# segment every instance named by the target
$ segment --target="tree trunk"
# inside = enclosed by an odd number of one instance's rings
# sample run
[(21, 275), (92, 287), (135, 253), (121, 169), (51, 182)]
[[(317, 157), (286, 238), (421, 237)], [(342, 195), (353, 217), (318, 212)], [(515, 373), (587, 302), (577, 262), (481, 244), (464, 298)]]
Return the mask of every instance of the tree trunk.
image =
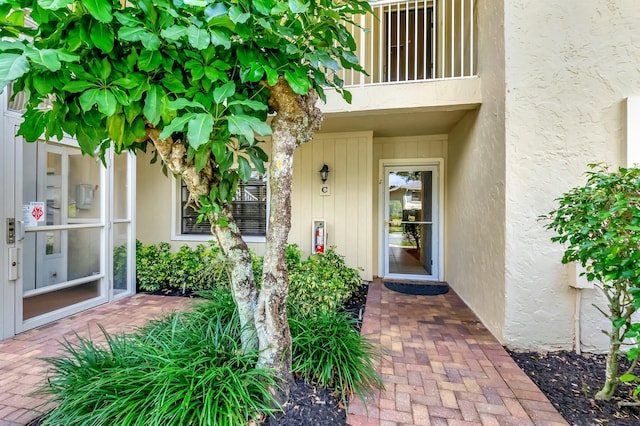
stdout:
[(609, 401), (613, 395), (617, 385), (618, 380), (619, 358), (619, 351), (621, 346), (623, 333), (622, 328), (614, 326), (613, 322), (621, 318), (622, 314), (621, 299), (622, 296), (621, 291), (618, 287), (614, 287), (613, 294), (607, 294), (605, 289), (605, 294), (610, 304), (610, 316), (609, 318), (612, 323), (611, 331), (608, 333), (610, 341), (609, 351), (606, 358), (605, 371), (605, 381), (601, 390), (595, 394), (595, 399)]
[[(250, 254), (246, 245), (236, 224), (229, 206), (225, 204), (221, 213), (228, 221), (228, 226), (224, 227), (216, 224), (218, 217), (212, 214), (208, 217), (212, 225), (212, 232), (216, 237), (223, 252), (232, 263), (231, 278), (231, 289), (239, 314), (240, 319), (242, 346), (244, 352), (255, 349), (258, 344), (256, 333), (254, 314), (257, 302), (257, 295)], [(200, 196), (208, 196), (213, 184), (213, 168), (210, 160), (199, 173), (193, 161), (187, 162), (187, 150), (184, 144), (171, 138), (161, 139), (159, 130), (152, 128), (147, 128), (147, 137), (152, 141), (159, 155), (169, 171), (181, 177), (189, 191), (188, 204), (197, 210), (200, 206)]]
[(269, 104), (277, 112), (271, 123), (272, 131), (272, 149), (269, 168), (270, 210), (263, 269), (262, 283), (255, 317), (260, 353), (258, 365), (275, 369), (280, 379), (279, 388), (271, 389), (272, 393), (280, 403), (284, 403), (288, 397), (290, 384), (293, 379), (291, 372), (291, 338), (286, 310), (289, 282), (285, 259), (285, 251), (291, 224), (291, 197), (293, 168), (293, 152), (297, 146), (312, 139), (314, 133), (319, 127), (321, 120), (321, 113), (315, 106), (317, 95), (313, 90), (306, 96), (295, 95), (285, 79), (281, 78), (276, 85), (269, 87), (271, 95)]
[(217, 217), (210, 215), (209, 219), (212, 226), (212, 231), (216, 237), (223, 253), (231, 263), (230, 280), (232, 293), (239, 315), (241, 327), (241, 341), (244, 354), (258, 348), (258, 340), (256, 332), (254, 314), (257, 304), (257, 294), (250, 253), (230, 210), (229, 206), (225, 203), (221, 215), (226, 216), (228, 220), (228, 226), (221, 226), (217, 224)]

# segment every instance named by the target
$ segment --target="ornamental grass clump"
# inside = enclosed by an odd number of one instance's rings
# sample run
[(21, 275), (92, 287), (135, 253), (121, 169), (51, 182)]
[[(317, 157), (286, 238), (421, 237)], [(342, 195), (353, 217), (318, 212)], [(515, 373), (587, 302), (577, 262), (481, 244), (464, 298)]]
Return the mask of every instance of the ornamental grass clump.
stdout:
[[(592, 170), (587, 173), (587, 182), (584, 186), (573, 188), (557, 200), (559, 207), (542, 218), (549, 221), (546, 229), (552, 229), (559, 234), (551, 239), (565, 246), (562, 263), (578, 262), (585, 268), (587, 279), (601, 289), (608, 302), (608, 310), (599, 309), (611, 322), (611, 329), (603, 332), (609, 336), (609, 349), (606, 361), (605, 381), (601, 390), (595, 395), (596, 399), (608, 400), (612, 397), (619, 379), (619, 357), (628, 342), (632, 346), (629, 352), (632, 359), (638, 356), (637, 344), (625, 341), (625, 337), (637, 337), (637, 327), (632, 327), (632, 316), (640, 306), (640, 200), (640, 168), (620, 168), (616, 171), (610, 171), (602, 165), (589, 165)], [(627, 375), (623, 375), (623, 380), (632, 379)]]
[(380, 353), (368, 339), (360, 335), (356, 327), (357, 320), (350, 317), (347, 312), (321, 311), (312, 315), (303, 314), (290, 309), (289, 321), (292, 338), (293, 373), (302, 377), (306, 382), (325, 387), (334, 387), (345, 405), (351, 395), (355, 394), (362, 400), (374, 390), (385, 388), (375, 368), (375, 363), (380, 357)]
[(44, 421), (43, 425), (234, 425), (245, 424), (254, 419), (260, 419), (274, 411), (275, 403), (267, 388), (276, 384), (272, 370), (255, 367), (258, 356), (257, 352), (243, 354), (239, 339), (240, 333), (237, 315), (228, 322), (225, 311), (219, 316), (211, 307), (201, 306), (195, 312), (183, 314), (176, 314), (159, 321), (154, 321), (134, 334), (112, 336), (103, 331), (107, 344), (102, 347), (88, 339), (80, 338), (77, 343), (64, 342), (65, 356), (47, 359), (53, 370), (42, 392), (53, 396), (53, 401), (57, 406)]

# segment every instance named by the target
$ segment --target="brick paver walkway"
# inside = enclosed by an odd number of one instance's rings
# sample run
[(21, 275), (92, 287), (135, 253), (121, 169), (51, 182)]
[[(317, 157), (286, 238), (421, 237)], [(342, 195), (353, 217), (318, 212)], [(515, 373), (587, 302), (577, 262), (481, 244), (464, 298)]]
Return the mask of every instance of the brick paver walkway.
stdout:
[[(478, 320), (453, 292), (440, 296), (411, 296), (390, 292), (377, 281), (370, 286), (362, 332), (380, 344), (386, 354), (379, 366), (386, 385), (386, 391), (377, 393), (367, 404), (368, 412), (358, 399), (351, 403), (347, 421), (351, 426), (366, 425), (386, 426), (399, 425), (566, 425), (563, 419)], [(63, 338), (74, 339), (74, 333), (99, 339), (101, 335), (97, 325), (101, 324), (111, 333), (129, 331), (164, 312), (183, 309), (194, 302), (184, 298), (136, 295), (21, 334), (0, 343), (0, 425), (24, 425), (41, 413), (47, 401), (29, 394), (46, 378), (47, 365), (38, 358), (53, 356), (60, 352), (60, 342)]]
[(472, 425), (484, 426), (495, 425), (567, 425), (564, 420), (538, 388), (519, 368), (502, 347), (453, 291), (440, 296), (413, 296), (393, 292), (385, 288), (380, 281), (375, 281), (369, 289), (362, 333), (378, 343), (385, 354), (379, 365), (386, 389), (369, 398), (365, 407), (357, 398), (350, 403), (347, 423), (352, 426), (388, 426), (411, 425), (453, 426)]
[(24, 425), (46, 410), (46, 398), (30, 394), (44, 381), (48, 365), (38, 358), (54, 356), (62, 351), (59, 342), (66, 338), (72, 342), (75, 338), (75, 332), (84, 337), (91, 336), (94, 341), (101, 341), (102, 333), (98, 327), (99, 323), (110, 333), (126, 332), (145, 324), (148, 320), (160, 317), (164, 313), (183, 309), (193, 303), (193, 299), (173, 297), (152, 296), (139, 294), (83, 312), (45, 326), (22, 333), (13, 338), (0, 342), (0, 426)]

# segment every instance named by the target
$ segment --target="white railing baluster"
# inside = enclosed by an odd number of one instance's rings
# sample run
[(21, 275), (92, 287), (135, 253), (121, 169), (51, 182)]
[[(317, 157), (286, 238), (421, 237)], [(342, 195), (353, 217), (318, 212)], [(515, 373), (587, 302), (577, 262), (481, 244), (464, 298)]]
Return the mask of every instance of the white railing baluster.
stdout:
[(474, 0), (470, 0), (471, 6), (470, 4), (470, 9), (469, 13), (470, 13), (469, 19), (470, 23), (470, 31), (469, 35), (470, 41), (469, 47), (470, 53), (469, 55), (470, 63), (469, 75), (475, 75), (475, 58), (474, 60), (475, 52), (474, 28), (475, 16), (475, 4)]
[(465, 62), (464, 58), (465, 54), (464, 53), (465, 41), (464, 32), (466, 25), (465, 12), (465, 7), (466, 0), (461, 0), (461, 6), (460, 17), (461, 15), (460, 24), (460, 75), (461, 77), (465, 75), (464, 68)]
[(474, 19), (475, 0), (381, 0), (371, 4), (374, 14), (359, 17), (355, 23), (348, 26), (358, 44), (357, 55), (360, 63), (369, 75), (365, 76), (351, 70), (341, 70), (339, 74), (344, 78), (346, 86), (363, 86), (377, 84), (397, 83), (438, 79), (463, 78), (475, 76), (475, 23)]

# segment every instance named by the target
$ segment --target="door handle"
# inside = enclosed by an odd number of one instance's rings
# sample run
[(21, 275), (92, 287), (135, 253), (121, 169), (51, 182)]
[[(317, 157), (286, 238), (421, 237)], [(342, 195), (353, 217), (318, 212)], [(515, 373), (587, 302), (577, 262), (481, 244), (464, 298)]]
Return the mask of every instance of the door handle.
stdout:
[(23, 220), (16, 220), (16, 241), (20, 241), (24, 240), (25, 232), (25, 225)]

